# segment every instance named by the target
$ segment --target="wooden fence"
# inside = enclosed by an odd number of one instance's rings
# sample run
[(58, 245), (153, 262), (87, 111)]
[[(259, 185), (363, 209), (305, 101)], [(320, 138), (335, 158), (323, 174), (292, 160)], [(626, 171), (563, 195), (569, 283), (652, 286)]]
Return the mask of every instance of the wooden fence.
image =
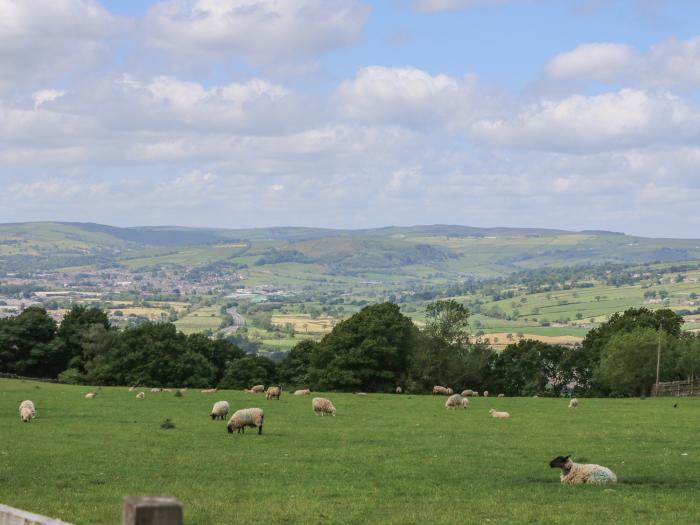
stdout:
[(674, 396), (678, 397), (685, 396), (700, 396), (700, 378), (693, 378), (695, 379), (690, 379), (668, 382), (661, 382), (658, 386), (658, 393), (656, 390), (656, 384), (652, 390), (652, 395), (657, 396)]

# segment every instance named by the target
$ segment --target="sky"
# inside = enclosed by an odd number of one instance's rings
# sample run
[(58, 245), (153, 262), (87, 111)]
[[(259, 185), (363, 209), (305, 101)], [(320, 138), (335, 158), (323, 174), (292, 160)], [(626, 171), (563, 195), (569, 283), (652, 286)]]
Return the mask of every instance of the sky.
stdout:
[(658, 237), (700, 237), (700, 2), (687, 0), (0, 0), (0, 222), (47, 221), (97, 222), (121, 226), (162, 225), (225, 227), (299, 226), (353, 228), (424, 224), (601, 229)]

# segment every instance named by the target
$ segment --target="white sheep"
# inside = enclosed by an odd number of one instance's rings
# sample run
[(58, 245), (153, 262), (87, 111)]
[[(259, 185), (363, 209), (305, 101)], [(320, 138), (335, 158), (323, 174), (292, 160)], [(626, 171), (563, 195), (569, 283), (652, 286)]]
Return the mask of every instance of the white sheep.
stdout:
[(582, 484), (598, 484), (613, 483), (617, 482), (617, 476), (613, 471), (606, 467), (595, 464), (579, 464), (572, 461), (569, 456), (559, 456), (550, 462), (550, 468), (559, 468), (563, 471), (560, 476), (561, 483), (573, 485)]
[(130, 392), (134, 391), (136, 387), (134, 386), (130, 386), (132, 387), (129, 387), (128, 391)]
[(89, 392), (84, 395), (85, 399), (93, 399), (96, 397), (97, 393), (95, 392)]
[(397, 386), (395, 390), (396, 395), (397, 394), (401, 394), (402, 392), (402, 388), (399, 386)]
[(509, 413), (504, 411), (497, 411), (493, 408), (489, 410), (489, 412), (493, 418), (503, 418), (501, 419), (509, 418), (511, 417)]
[(213, 421), (218, 418), (223, 420), (229, 411), (229, 405), (227, 401), (219, 401), (214, 404), (210, 415)]
[(299, 389), (294, 392), (295, 397), (296, 396), (301, 396), (310, 395), (311, 392), (310, 389)]
[(136, 395), (137, 400), (138, 399), (144, 399), (145, 397), (145, 393), (142, 391)]
[(472, 395), (472, 397), (479, 397), (479, 393), (478, 391), (474, 391)]
[(578, 406), (578, 399), (576, 398), (572, 398), (569, 403), (568, 407), (571, 408), (577, 408)]
[(452, 395), (450, 394), (452, 393), (448, 394), (448, 391), (452, 390), (446, 387), (438, 385), (437, 385), (433, 387), (432, 394), (435, 395)]
[(265, 389), (264, 385), (260, 384), (259, 385), (255, 385), (252, 387), (251, 388), (252, 391), (256, 393), (265, 391)]
[(149, 390), (153, 393), (163, 392), (162, 391), (162, 389), (160, 388), (152, 388)]
[(489, 396), (489, 392), (488, 391), (484, 391), (483, 393), (483, 397), (487, 397)]
[(469, 406), (469, 400), (466, 398), (462, 398), (461, 401), (461, 407), (465, 409), (467, 409)]
[[(453, 394), (446, 400), (445, 405), (446, 410), (451, 408), (456, 409), (457, 407), (468, 408), (468, 400), (464, 398), (459, 394)], [(465, 405), (463, 401), (467, 401)]]
[(244, 433), (245, 427), (257, 427), (259, 436), (262, 432), (264, 420), (264, 413), (262, 409), (258, 408), (249, 408), (238, 410), (232, 415), (227, 424), (227, 429), (228, 433), (233, 433), (235, 429), (239, 433)]
[(466, 389), (462, 391), (461, 394), (464, 397), (468, 397), (473, 396), (474, 391), (470, 389)]
[(36, 412), (34, 404), (31, 400), (25, 400), (19, 405), (20, 418), (22, 422), (29, 422), (36, 416)]
[(325, 398), (315, 397), (312, 401), (312, 407), (315, 415), (319, 415), (323, 416), (327, 413), (331, 414), (332, 416), (336, 416), (336, 409), (331, 401)]
[(506, 396), (502, 393), (501, 393), (496, 397), (501, 398), (505, 397)]
[(274, 387), (270, 386), (267, 390), (265, 394), (266, 399), (269, 400), (274, 398), (278, 400), (280, 399), (282, 389), (281, 386)]
[(219, 390), (215, 388), (211, 389), (205, 389), (201, 390), (201, 393), (215, 393)]

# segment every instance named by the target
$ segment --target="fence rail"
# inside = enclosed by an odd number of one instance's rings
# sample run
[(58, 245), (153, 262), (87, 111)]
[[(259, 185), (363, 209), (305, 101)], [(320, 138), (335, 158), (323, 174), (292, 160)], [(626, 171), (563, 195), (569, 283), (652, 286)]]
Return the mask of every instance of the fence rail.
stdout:
[(700, 378), (693, 378), (695, 379), (690, 379), (668, 382), (661, 382), (658, 386), (658, 392), (655, 385), (653, 389), (653, 396), (674, 396), (678, 397), (685, 396), (700, 396)]

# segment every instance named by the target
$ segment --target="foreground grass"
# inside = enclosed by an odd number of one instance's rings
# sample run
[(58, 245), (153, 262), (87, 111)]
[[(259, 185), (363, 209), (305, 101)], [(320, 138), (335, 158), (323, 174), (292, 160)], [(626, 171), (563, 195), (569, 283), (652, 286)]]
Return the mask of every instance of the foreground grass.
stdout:
[[(568, 410), (563, 399), (473, 399), (468, 411), (445, 412), (442, 397), (418, 396), (328, 394), (338, 408), (337, 418), (313, 416), (310, 398), (284, 395), (280, 401), (266, 401), (262, 396), (228, 391), (209, 395), (191, 390), (179, 399), (171, 393), (150, 394), (140, 402), (125, 388), (102, 388), (95, 400), (82, 399), (87, 388), (0, 379), (0, 502), (79, 524), (118, 523), (122, 495), (171, 494), (183, 501), (188, 525), (240, 522), (289, 523), (569, 523), (697, 523), (700, 459), (700, 400), (679, 399), (583, 400), (578, 410)], [(556, 455), (572, 453), (576, 459), (604, 464), (616, 472), (621, 482), (613, 487), (563, 487), (547, 462)], [(245, 435), (228, 435), (224, 423), (207, 418), (212, 403), (226, 398), (234, 409), (259, 405), (267, 413), (262, 437), (250, 429)], [(23, 399), (33, 399), (39, 416), (29, 424), (20, 423), (16, 408)], [(511, 411), (512, 420), (492, 420), (486, 411), (492, 407)], [(166, 417), (174, 420), (176, 428), (164, 431), (159, 425)]]

